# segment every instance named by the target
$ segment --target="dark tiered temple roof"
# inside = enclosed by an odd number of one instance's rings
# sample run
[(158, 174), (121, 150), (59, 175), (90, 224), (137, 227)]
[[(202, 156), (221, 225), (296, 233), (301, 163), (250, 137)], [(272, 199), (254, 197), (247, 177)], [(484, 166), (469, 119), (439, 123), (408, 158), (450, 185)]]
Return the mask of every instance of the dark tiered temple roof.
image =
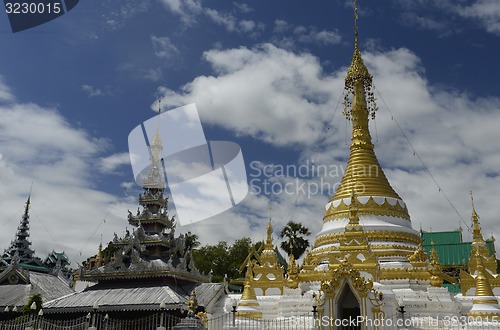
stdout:
[[(50, 271), (43, 265), (42, 259), (35, 257), (35, 251), (31, 249), (31, 242), (29, 241), (30, 233), (29, 217), (30, 197), (29, 195), (25, 205), (25, 209), (16, 232), (15, 238), (4, 252), (2, 258), (6, 264), (10, 264), (17, 253), (19, 260), (18, 262), (25, 268), (41, 272), (46, 272)], [(0, 270), (4, 269), (5, 263), (4, 265), (0, 264)]]
[(10, 245), (5, 251), (0, 260), (0, 311), (11, 310), (15, 307), (19, 311), (26, 304), (31, 296), (35, 294), (41, 294), (43, 303), (74, 292), (70, 287), (67, 275), (69, 271), (67, 268), (69, 262), (63, 253), (57, 253), (53, 251), (52, 255), (53, 259), (49, 256), (46, 261), (52, 260), (53, 263), (48, 262), (44, 263), (34, 255), (35, 251), (30, 248), (29, 215), (30, 197), (27, 198), (24, 213), (16, 232), (15, 238)]
[(124, 238), (116, 235), (108, 247), (113, 249), (114, 255), (105, 257), (101, 245), (95, 258), (85, 267), (81, 267), (78, 274), (78, 279), (97, 283), (82, 291), (44, 304), (44, 313), (80, 313), (90, 311), (96, 302), (101, 310), (105, 310), (110, 312), (152, 310), (158, 310), (161, 302), (170, 310), (180, 312), (187, 301), (191, 292), (195, 290), (200, 306), (213, 305), (224, 291), (224, 284), (210, 284), (211, 276), (200, 273), (195, 266), (190, 247), (186, 243), (184, 235), (175, 235), (176, 220), (168, 214), (168, 198), (164, 197), (165, 184), (163, 178), (161, 162), (159, 155), (162, 149), (161, 141), (158, 132), (151, 145), (151, 165), (147, 174), (142, 183), (144, 190), (139, 196), (139, 206), (135, 214), (129, 211), (127, 220), (134, 229), (131, 234), (128, 230)]

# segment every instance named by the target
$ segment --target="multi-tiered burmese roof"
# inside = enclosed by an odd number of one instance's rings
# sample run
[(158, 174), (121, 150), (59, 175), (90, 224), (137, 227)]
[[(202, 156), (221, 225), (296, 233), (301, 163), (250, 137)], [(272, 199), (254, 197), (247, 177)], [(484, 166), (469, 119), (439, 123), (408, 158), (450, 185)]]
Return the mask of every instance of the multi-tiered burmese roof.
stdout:
[(376, 157), (369, 130), (369, 116), (374, 117), (376, 109), (372, 86), (372, 78), (361, 56), (356, 32), (355, 44), (353, 57), (345, 81), (346, 94), (344, 103), (345, 107), (344, 113), (348, 120), (352, 121), (352, 133), (349, 159), (345, 173), (337, 190), (325, 207), (323, 230), (317, 234), (313, 254), (317, 256), (335, 251), (343, 237), (345, 227), (349, 221), (349, 210), (351, 202), (351, 196), (355, 195), (357, 212), (366, 235), (375, 254), (379, 256), (406, 256), (414, 252), (420, 241), (419, 235), (411, 226), (410, 218), (405, 204), (399, 195), (394, 191), (386, 177)]

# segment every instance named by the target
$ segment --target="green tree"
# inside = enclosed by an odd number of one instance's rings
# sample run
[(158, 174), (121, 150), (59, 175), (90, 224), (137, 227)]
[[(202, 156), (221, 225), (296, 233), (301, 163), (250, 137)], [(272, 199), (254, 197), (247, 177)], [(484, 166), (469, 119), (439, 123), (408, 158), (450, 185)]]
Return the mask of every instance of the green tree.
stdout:
[[(112, 241), (110, 241), (106, 247), (102, 251), (103, 258), (105, 263), (109, 263), (112, 258), (113, 258), (115, 253), (119, 248), (119, 247), (114, 245)], [(96, 256), (97, 255), (93, 256), (96, 257)]]
[(185, 249), (187, 250), (194, 249), (200, 246), (201, 244), (199, 241), (199, 236), (190, 232), (187, 232), (185, 235)]
[(243, 263), (250, 252), (252, 245), (252, 241), (248, 236), (243, 238), (235, 241), (230, 250), (230, 255), (231, 263), (230, 268), (231, 272), (228, 275), (229, 278), (237, 278), (243, 276), (239, 273), (239, 269)]
[[(290, 256), (292, 253), (296, 260), (300, 258), (303, 254), (310, 244), (306, 237), (311, 234), (308, 228), (299, 223), (291, 221), (282, 229), (280, 236), (282, 238), (288, 238), (281, 243), (281, 248)], [(292, 243), (292, 251), (290, 251), (290, 243)]]
[(239, 269), (249, 253), (252, 246), (252, 242), (250, 238), (246, 237), (235, 241), (234, 245), (230, 245), (226, 242), (222, 241), (215, 245), (206, 245), (195, 250), (193, 250), (193, 256), (196, 267), (203, 273), (208, 273), (212, 270), (212, 280), (215, 282), (221, 282), (226, 274), (229, 279), (240, 277)]
[(215, 245), (207, 245), (193, 251), (193, 256), (196, 267), (203, 273), (208, 273), (212, 271), (213, 276), (212, 280), (215, 282), (219, 282), (223, 280), (224, 274), (228, 274), (228, 265), (230, 265), (229, 245), (226, 241), (222, 241)]
[(30, 297), (26, 305), (24, 305), (21, 311), (22, 316), (23, 315), (26, 315), (32, 313), (33, 313), (31, 306), (34, 302), (36, 306), (35, 314), (36, 313), (37, 314), (42, 307), (42, 298), (41, 294), (35, 294), (31, 296)]

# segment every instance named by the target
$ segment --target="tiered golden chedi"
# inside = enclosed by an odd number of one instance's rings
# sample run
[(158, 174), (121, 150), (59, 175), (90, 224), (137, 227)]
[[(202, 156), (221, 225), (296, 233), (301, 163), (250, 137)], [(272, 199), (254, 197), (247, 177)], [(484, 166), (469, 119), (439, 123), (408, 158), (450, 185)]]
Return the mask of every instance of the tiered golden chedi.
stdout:
[[(479, 222), (479, 217), (475, 209), (472, 198), (472, 211), (473, 233), (473, 239), (470, 258), (468, 264), (468, 272), (461, 270), (460, 273), (460, 278), (461, 290), (463, 295), (471, 295), (474, 288), (477, 288), (478, 282), (481, 277), (479, 275), (479, 269), (480, 263), (482, 268), (482, 277), (486, 277), (489, 285), (494, 288), (500, 288), (500, 277), (497, 273), (497, 263), (495, 254), (491, 254), (482, 235), (481, 228)], [(472, 197), (472, 191), (471, 193), (471, 199)]]
[[(410, 219), (406, 205), (389, 183), (376, 157), (369, 130), (369, 115), (373, 118), (377, 109), (373, 94), (372, 77), (367, 70), (360, 53), (356, 31), (354, 54), (345, 81), (344, 115), (352, 122), (352, 133), (349, 158), (346, 170), (337, 191), (325, 207), (322, 230), (317, 234), (313, 249), (306, 258), (307, 264), (300, 280), (307, 281), (320, 280), (320, 273), (332, 268), (342, 260), (347, 259), (355, 265), (363, 263), (363, 267), (376, 278), (384, 277), (384, 268), (401, 269), (409, 266), (408, 257), (415, 254), (421, 241), (419, 233), (412, 228)], [(358, 261), (353, 254), (361, 246), (365, 246), (363, 261)], [(413, 274), (414, 279), (428, 278), (429, 271), (422, 269), (422, 275)], [(382, 272), (376, 271), (379, 266)]]
[(263, 246), (262, 252), (257, 257), (257, 261), (253, 268), (253, 286), (256, 290), (258, 295), (272, 295), (283, 294), (284, 280), (284, 272), (278, 261), (272, 239), (272, 232), (271, 219), (269, 222), (267, 229), (267, 236)]

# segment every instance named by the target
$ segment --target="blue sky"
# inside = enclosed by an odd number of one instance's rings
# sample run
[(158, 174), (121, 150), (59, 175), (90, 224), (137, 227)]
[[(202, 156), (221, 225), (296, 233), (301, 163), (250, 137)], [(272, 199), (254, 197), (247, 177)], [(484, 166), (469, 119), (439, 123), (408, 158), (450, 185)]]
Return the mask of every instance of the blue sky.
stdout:
[[(134, 183), (128, 157), (127, 135), (133, 128), (154, 115), (159, 98), (164, 110), (195, 102), (208, 140), (228, 140), (240, 144), (250, 174), (256, 174), (249, 164), (296, 166), (303, 164), (329, 165), (341, 170), (347, 159), (349, 129), (338, 105), (353, 46), (353, 17), (351, 1), (320, 0), (226, 1), (215, 0), (81, 1), (71, 12), (42, 26), (13, 34), (4, 11), (0, 15), (0, 113), (0, 248), (7, 247), (14, 234), (32, 183), (32, 241), (39, 257), (53, 249), (66, 251), (69, 257), (78, 262), (95, 253), (101, 234), (105, 243), (125, 231), (127, 209), (135, 210), (139, 188)], [(376, 2), (360, 1), (360, 40), (364, 59), (373, 75), (380, 111), (371, 127), (376, 153), (393, 187), (408, 204), (414, 229), (456, 230), (462, 217), (469, 225), (471, 212), (469, 190), (475, 191), (475, 201), (485, 236), (500, 235), (497, 223), (500, 161), (500, 122), (499, 73), (500, 4), (493, 0), (430, 1), (385, 0)], [(324, 191), (313, 196), (298, 194), (249, 194), (242, 204), (216, 217), (181, 229), (198, 234), (204, 244), (248, 236), (258, 240), (264, 238), (269, 199), (272, 203), (276, 232), (289, 220), (304, 222), (315, 235), (321, 228), (323, 208), (331, 193)], [(281, 186), (317, 183), (319, 179), (306, 176), (294, 178), (279, 176), (259, 178)], [(435, 183), (401, 133), (399, 125), (440, 186)], [(329, 177), (324, 179), (333, 186), (342, 177)], [(465, 239), (471, 237), (463, 223)]]

